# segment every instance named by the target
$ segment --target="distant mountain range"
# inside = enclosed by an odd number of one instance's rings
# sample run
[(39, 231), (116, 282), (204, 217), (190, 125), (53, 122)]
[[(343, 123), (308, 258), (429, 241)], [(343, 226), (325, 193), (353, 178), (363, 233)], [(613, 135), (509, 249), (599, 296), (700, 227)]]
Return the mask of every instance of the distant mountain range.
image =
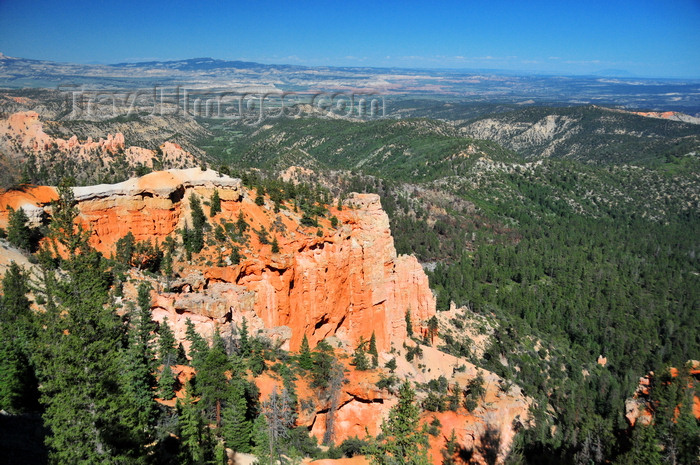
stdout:
[(197, 58), (182, 60), (108, 64), (86, 64), (66, 63), (9, 57), (0, 53), (0, 88), (54, 88), (64, 86), (83, 86), (90, 89), (131, 89), (147, 87), (180, 85), (200, 89), (207, 89), (288, 92), (372, 92), (390, 96), (437, 97), (459, 101), (540, 104), (595, 104), (650, 111), (679, 111), (692, 115), (700, 114), (700, 81), (627, 78), (620, 70), (606, 70), (607, 77), (520, 75), (501, 73), (491, 70), (481, 71), (348, 67), (308, 67), (295, 65), (264, 64), (242, 61), (229, 61), (210, 58)]

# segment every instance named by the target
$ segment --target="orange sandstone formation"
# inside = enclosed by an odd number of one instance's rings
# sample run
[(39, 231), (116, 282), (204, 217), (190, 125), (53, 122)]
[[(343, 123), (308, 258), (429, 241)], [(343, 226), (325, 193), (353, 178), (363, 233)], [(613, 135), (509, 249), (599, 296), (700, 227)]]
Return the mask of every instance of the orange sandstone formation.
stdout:
[[(654, 406), (651, 399), (651, 392), (654, 376), (654, 371), (640, 378), (638, 386), (632, 398), (627, 399), (625, 403), (625, 408), (626, 412), (625, 417), (632, 428), (638, 422), (643, 425), (649, 425), (653, 420), (653, 410)], [(696, 360), (689, 360), (691, 381), (689, 387), (697, 385), (698, 380), (700, 380), (700, 362)], [(696, 418), (700, 420), (700, 397), (696, 394), (693, 399), (693, 413)], [(678, 377), (678, 368), (671, 367), (669, 370), (672, 377)]]
[(153, 167), (153, 159), (159, 156), (161, 162), (171, 166), (196, 165), (196, 158), (176, 144), (170, 142), (166, 142), (160, 146), (160, 154), (153, 150), (132, 146), (126, 147), (124, 136), (120, 133), (109, 134), (106, 139), (95, 141), (90, 137), (85, 140), (81, 141), (74, 135), (68, 139), (57, 138), (45, 133), (39, 114), (33, 111), (28, 111), (11, 114), (7, 119), (0, 119), (0, 148), (4, 154), (19, 158), (24, 158), (25, 154), (34, 154), (39, 159), (55, 159), (67, 156), (75, 161), (99, 160), (101, 164), (108, 165), (122, 156), (129, 166), (141, 165)]
[[(305, 333), (312, 345), (334, 335), (350, 347), (375, 333), (379, 350), (388, 350), (394, 340), (400, 345), (407, 336), (405, 313), (409, 310), (417, 333), (421, 324), (435, 313), (435, 300), (429, 287), (427, 277), (414, 256), (397, 256), (389, 228), (389, 220), (375, 194), (356, 194), (347, 201), (348, 208), (332, 211), (339, 219), (338, 228), (330, 228), (326, 219), (321, 238), (316, 235), (316, 228), (300, 227), (300, 214), (287, 209), (274, 214), (270, 204), (258, 206), (239, 180), (195, 168), (157, 172), (116, 184), (73, 188), (80, 214), (77, 221), (92, 231), (91, 244), (105, 255), (111, 254), (118, 239), (131, 232), (137, 240), (162, 241), (190, 222), (189, 195), (194, 193), (202, 200), (208, 200), (216, 188), (219, 192), (223, 210), (214, 221), (234, 221), (241, 212), (254, 230), (264, 227), (278, 238), (281, 252), (273, 254), (269, 245), (261, 245), (255, 233), (251, 234), (244, 261), (235, 266), (188, 266), (182, 277), (183, 283), (175, 292), (162, 292), (156, 299), (154, 317), (159, 320), (167, 315), (178, 336), (184, 334), (184, 322), (188, 316), (205, 336), (227, 322), (239, 323), (246, 316), (253, 330), (265, 329), (288, 348), (297, 349)], [(50, 213), (47, 203), (57, 196), (52, 188), (29, 188), (24, 191), (10, 191), (0, 194), (0, 228), (8, 223), (5, 204), (20, 205), (37, 217), (45, 210)], [(198, 268), (199, 284), (186, 282)]]

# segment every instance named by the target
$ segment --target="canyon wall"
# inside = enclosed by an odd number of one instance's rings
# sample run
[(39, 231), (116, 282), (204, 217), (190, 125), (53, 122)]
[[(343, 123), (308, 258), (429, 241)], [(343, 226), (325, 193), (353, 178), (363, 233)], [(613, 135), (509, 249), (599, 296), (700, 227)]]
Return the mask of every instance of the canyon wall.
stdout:
[[(222, 212), (209, 220), (212, 225), (235, 221), (241, 213), (254, 232), (264, 228), (278, 239), (280, 250), (273, 254), (270, 244), (262, 244), (255, 233), (250, 234), (241, 252), (245, 258), (238, 265), (208, 266), (222, 250), (228, 255), (230, 248), (224, 244), (209, 245), (192, 263), (178, 262), (176, 284), (162, 286), (156, 297), (154, 317), (160, 321), (166, 315), (180, 337), (184, 334), (184, 320), (189, 317), (206, 336), (218, 327), (226, 332), (226, 323), (239, 323), (246, 316), (253, 330), (269, 330), (288, 348), (297, 349), (306, 334), (312, 346), (331, 336), (350, 346), (375, 334), (379, 350), (389, 350), (394, 340), (400, 346), (407, 336), (405, 314), (410, 312), (415, 331), (420, 333), (422, 324), (435, 313), (435, 303), (426, 274), (413, 256), (397, 256), (386, 215), (376, 194), (353, 194), (342, 209), (332, 208), (330, 213), (339, 219), (334, 229), (328, 219), (321, 219), (320, 229), (301, 226), (301, 216), (290, 204), (275, 214), (271, 201), (256, 206), (255, 195), (242, 186), (240, 180), (195, 168), (157, 172), (116, 184), (73, 188), (79, 214), (77, 221), (92, 232), (91, 244), (108, 257), (113, 253), (116, 241), (131, 231), (137, 241), (162, 241), (191, 222), (190, 194), (194, 194), (206, 203), (216, 188), (222, 201)], [(4, 192), (0, 197), (0, 227), (7, 226), (7, 206), (25, 209), (35, 221), (52, 210), (48, 202), (57, 197), (55, 189), (43, 186)]]

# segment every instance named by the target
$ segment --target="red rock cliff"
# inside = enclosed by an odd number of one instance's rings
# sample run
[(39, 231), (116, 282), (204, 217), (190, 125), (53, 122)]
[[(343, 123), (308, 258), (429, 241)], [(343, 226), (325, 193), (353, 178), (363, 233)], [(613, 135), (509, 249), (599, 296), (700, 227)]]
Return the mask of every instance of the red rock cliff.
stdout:
[[(156, 300), (153, 317), (160, 320), (167, 315), (177, 334), (183, 336), (185, 319), (189, 317), (205, 335), (228, 322), (240, 322), (245, 315), (253, 330), (266, 329), (292, 349), (297, 349), (306, 334), (312, 346), (331, 335), (352, 347), (361, 338), (368, 339), (375, 333), (379, 350), (389, 350), (393, 341), (399, 347), (407, 336), (405, 313), (410, 310), (415, 331), (435, 313), (435, 301), (422, 268), (414, 256), (397, 256), (386, 213), (382, 210), (378, 195), (356, 193), (345, 203), (348, 207), (331, 212), (340, 219), (337, 228), (331, 228), (328, 220), (322, 220), (322, 236), (316, 236), (317, 229), (300, 226), (301, 215), (288, 208), (274, 214), (270, 201), (259, 207), (239, 180), (194, 168), (153, 173), (118, 184), (73, 188), (80, 213), (78, 221), (93, 232), (92, 245), (107, 256), (113, 252), (116, 241), (131, 231), (137, 240), (162, 240), (176, 234), (190, 219), (189, 195), (194, 192), (201, 200), (208, 200), (216, 187), (222, 200), (222, 212), (209, 222), (216, 224), (225, 221), (234, 222), (241, 212), (254, 231), (264, 227), (278, 238), (281, 252), (273, 254), (269, 245), (262, 245), (255, 234), (251, 234), (241, 264), (234, 266), (193, 266), (182, 262), (182, 283), (177, 292), (161, 293)], [(0, 227), (7, 222), (6, 204), (32, 212), (33, 218), (55, 195), (55, 190), (30, 188), (24, 191), (6, 192), (0, 195)], [(202, 252), (201, 262), (216, 255), (218, 249), (211, 247)]]

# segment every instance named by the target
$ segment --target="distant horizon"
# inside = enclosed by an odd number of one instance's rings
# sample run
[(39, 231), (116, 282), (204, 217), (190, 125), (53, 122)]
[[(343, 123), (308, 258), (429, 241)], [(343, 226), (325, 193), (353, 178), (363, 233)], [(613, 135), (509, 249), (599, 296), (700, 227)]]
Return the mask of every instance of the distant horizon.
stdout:
[(449, 67), (391, 66), (387, 65), (379, 66), (366, 65), (328, 64), (319, 65), (281, 62), (267, 62), (238, 58), (224, 59), (211, 56), (195, 56), (183, 58), (161, 59), (154, 57), (147, 57), (125, 61), (85, 61), (87, 62), (57, 60), (11, 55), (0, 50), (0, 57), (15, 59), (90, 66), (113, 66), (129, 64), (162, 63), (169, 63), (208, 59), (223, 62), (240, 62), (258, 64), (266, 66), (295, 66), (303, 68), (342, 68), (373, 69), (380, 70), (385, 69), (446, 72), (487, 73), (520, 76), (563, 77), (582, 78), (605, 78), (628, 79), (695, 81), (700, 81), (700, 77), (659, 76), (651, 75), (636, 75), (624, 69), (602, 69), (588, 73), (570, 74), (533, 70), (493, 68)]
[(332, 4), (313, 0), (292, 5), (279, 0), (244, 1), (224, 5), (176, 0), (143, 3), (133, 0), (116, 3), (79, 0), (63, 3), (41, 0), (30, 2), (7, 0), (0, 3), (0, 48), (6, 55), (49, 61), (86, 64), (110, 64), (149, 61), (171, 61), (199, 57), (288, 65), (417, 69), (484, 69), (543, 75), (588, 76), (607, 70), (623, 70), (626, 77), (686, 79), (700, 79), (700, 1), (678, 0), (663, 3), (653, 0), (593, 0), (586, 2), (535, 0), (528, 3), (510, 0), (481, 3), (449, 0), (436, 5), (416, 1), (375, 3), (364, 0)]

